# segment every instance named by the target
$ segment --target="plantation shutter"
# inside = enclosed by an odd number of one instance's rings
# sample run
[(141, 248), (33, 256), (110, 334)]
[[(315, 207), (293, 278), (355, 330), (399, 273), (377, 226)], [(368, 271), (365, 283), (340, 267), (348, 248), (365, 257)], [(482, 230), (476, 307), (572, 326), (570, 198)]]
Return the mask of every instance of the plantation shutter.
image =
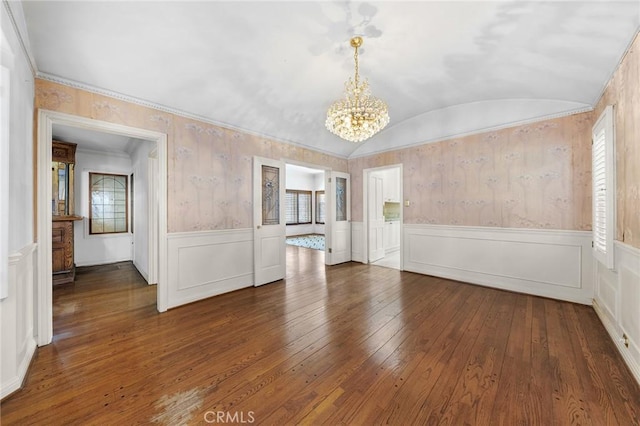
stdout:
[(291, 192), (287, 191), (285, 200), (286, 220), (286, 224), (297, 224), (297, 197), (295, 192)]
[(608, 105), (592, 129), (592, 166), (593, 232), (593, 252), (596, 259), (609, 268), (613, 268), (614, 212), (615, 195), (614, 172), (613, 109)]
[(299, 192), (298, 195), (298, 223), (311, 223), (311, 193)]

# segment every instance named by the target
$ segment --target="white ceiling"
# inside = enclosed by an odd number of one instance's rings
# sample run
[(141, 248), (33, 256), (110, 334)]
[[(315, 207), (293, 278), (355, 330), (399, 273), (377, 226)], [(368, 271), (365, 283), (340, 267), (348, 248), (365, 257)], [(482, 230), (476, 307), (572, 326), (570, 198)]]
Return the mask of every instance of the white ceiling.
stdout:
[(153, 143), (148, 141), (102, 132), (58, 124), (54, 124), (52, 131), (53, 139), (64, 142), (76, 143), (78, 151), (102, 153), (109, 153), (113, 155), (117, 155), (129, 157), (135, 149), (137, 144), (142, 142)]
[[(227, 2), (153, 1), (135, 2), (27, 1), (22, 3), (28, 30), (28, 40), (39, 76), (121, 94), (212, 122), (346, 157), (362, 155), (530, 120), (590, 109), (595, 104), (638, 28), (640, 20), (640, 1), (631, 0), (547, 2), (498, 1), (446, 2), (425, 1), (349, 2)], [(327, 107), (342, 95), (343, 83), (353, 72), (353, 51), (348, 41), (355, 33), (365, 36), (360, 58), (361, 76), (368, 78), (374, 95), (388, 102), (391, 121), (387, 128), (368, 141), (359, 144), (343, 141), (323, 128)]]

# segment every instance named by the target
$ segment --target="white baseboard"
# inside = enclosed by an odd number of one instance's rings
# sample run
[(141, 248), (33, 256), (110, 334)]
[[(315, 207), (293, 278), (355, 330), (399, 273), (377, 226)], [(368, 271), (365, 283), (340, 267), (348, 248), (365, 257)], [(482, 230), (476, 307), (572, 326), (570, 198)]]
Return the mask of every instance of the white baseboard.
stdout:
[(21, 388), (37, 346), (34, 338), (30, 337), (26, 343), (26, 349), (24, 352), (25, 356), (21, 360), (17, 370), (16, 375), (5, 383), (2, 383), (0, 390), (0, 400), (3, 399)]
[(123, 257), (114, 257), (105, 259), (103, 258), (97, 260), (93, 260), (77, 261), (75, 263), (76, 267), (82, 267), (93, 266), (106, 265), (114, 263), (130, 261), (132, 260), (130, 256)]
[(570, 231), (427, 225), (403, 225), (404, 270), (426, 274), (502, 289), (590, 305), (593, 298), (593, 280), (590, 232)]
[(253, 230), (249, 228), (244, 229), (178, 233), (168, 234), (168, 307), (170, 308), (253, 285)]
[(133, 264), (134, 266), (147, 283), (149, 283), (149, 277), (147, 271), (143, 270), (139, 264), (134, 259)]

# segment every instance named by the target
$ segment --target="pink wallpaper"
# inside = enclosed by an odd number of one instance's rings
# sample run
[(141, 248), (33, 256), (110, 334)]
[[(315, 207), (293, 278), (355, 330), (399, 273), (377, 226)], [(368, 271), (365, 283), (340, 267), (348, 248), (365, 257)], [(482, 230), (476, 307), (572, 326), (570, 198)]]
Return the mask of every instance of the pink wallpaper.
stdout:
[(254, 155), (276, 159), (281, 158), (314, 164), (338, 171), (347, 172), (347, 160), (303, 148), (216, 126), (101, 95), (42, 80), (36, 78), (36, 107), (141, 128), (168, 133), (168, 232), (175, 232), (246, 228), (252, 226), (252, 159)]
[(410, 224), (435, 224), (577, 230), (591, 230), (591, 151), (590, 136), (593, 119), (591, 112), (480, 134), (349, 160), (349, 171), (352, 177), (352, 217), (354, 221), (362, 221), (362, 171), (366, 168), (403, 163), (404, 199), (411, 202), (410, 207), (404, 207), (404, 222)]
[(594, 119), (597, 119), (607, 105), (614, 105), (616, 144), (616, 239), (637, 248), (640, 248), (640, 37), (636, 36), (635, 40), (610, 81), (602, 97), (595, 108)]

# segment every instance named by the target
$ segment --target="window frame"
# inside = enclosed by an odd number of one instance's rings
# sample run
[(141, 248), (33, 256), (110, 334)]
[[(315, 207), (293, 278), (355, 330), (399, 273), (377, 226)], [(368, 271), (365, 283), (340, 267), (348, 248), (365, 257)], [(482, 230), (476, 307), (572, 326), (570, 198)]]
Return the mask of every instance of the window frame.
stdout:
[[(313, 219), (312, 202), (313, 195), (312, 191), (306, 190), (297, 190), (285, 189), (285, 218), (286, 226), (299, 225), (308, 225), (313, 223)], [(304, 195), (308, 195), (308, 201), (309, 221), (301, 222), (300, 219), (300, 212), (299, 205), (300, 201), (299, 196), (300, 194)], [(288, 203), (289, 198), (289, 194), (295, 195), (295, 210), (296, 222), (289, 222), (288, 219), (289, 206)]]
[[(88, 232), (90, 236), (113, 235), (124, 234), (128, 234), (130, 229), (129, 210), (129, 181), (128, 174), (97, 172), (88, 172), (88, 187), (89, 197), (88, 201), (89, 207)], [(124, 190), (125, 200), (124, 207), (125, 205), (125, 213), (124, 217), (125, 221), (125, 230), (121, 231), (105, 232), (93, 232), (93, 222), (94, 218), (93, 211), (92, 184), (92, 175), (109, 176), (115, 176), (124, 178), (125, 186)]]
[[(326, 222), (326, 195), (325, 190), (317, 190), (315, 193), (315, 223), (318, 224), (325, 224)], [(322, 203), (323, 207), (322, 211), (324, 216), (323, 220), (320, 220), (320, 210), (318, 206), (320, 205), (319, 198), (320, 194), (321, 195), (325, 196), (325, 200)]]
[(613, 106), (608, 104), (592, 128), (592, 237), (593, 257), (609, 269), (614, 269), (614, 251), (616, 204), (615, 194), (616, 190), (615, 181), (615, 144), (614, 111)]

